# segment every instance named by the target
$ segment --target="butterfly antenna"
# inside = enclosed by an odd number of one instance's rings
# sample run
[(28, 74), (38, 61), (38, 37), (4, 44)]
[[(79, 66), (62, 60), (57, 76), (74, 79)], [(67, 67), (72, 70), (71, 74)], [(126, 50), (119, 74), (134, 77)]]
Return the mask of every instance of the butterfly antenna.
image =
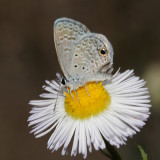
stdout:
[(59, 87), (56, 99), (53, 111), (55, 111), (55, 110), (57, 103), (58, 98), (61, 86), (60, 84)]
[(60, 90), (60, 89), (62, 85), (60, 82), (60, 79), (62, 79), (62, 76), (58, 73), (56, 73), (57, 78), (54, 80), (58, 82), (59, 86), (56, 99), (54, 107), (54, 112), (57, 104), (57, 102), (58, 98)]
[(85, 83), (85, 88), (88, 95), (90, 97), (89, 93), (88, 92), (86, 84)]

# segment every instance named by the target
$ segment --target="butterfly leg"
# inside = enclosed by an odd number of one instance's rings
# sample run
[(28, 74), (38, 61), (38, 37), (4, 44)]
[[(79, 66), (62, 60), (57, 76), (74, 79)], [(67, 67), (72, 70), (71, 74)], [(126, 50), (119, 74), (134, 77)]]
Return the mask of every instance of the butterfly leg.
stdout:
[(85, 88), (88, 95), (90, 97), (89, 93), (88, 92), (86, 84), (85, 83)]
[(68, 91), (71, 95), (73, 100), (74, 100), (73, 93), (72, 95), (71, 89), (67, 89)]
[(59, 86), (59, 90), (58, 90), (56, 99), (54, 107), (53, 111), (54, 110), (55, 112), (56, 107), (59, 94), (61, 86), (60, 84)]
[(79, 101), (78, 92), (77, 94), (76, 90), (73, 91), (75, 92), (77, 96), (78, 102), (81, 102)]

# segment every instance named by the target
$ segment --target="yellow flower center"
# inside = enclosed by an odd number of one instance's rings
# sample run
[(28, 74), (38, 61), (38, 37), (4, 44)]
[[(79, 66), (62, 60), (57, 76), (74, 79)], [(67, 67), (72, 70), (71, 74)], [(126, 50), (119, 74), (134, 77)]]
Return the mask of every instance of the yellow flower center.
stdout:
[(111, 98), (109, 94), (106, 90), (102, 84), (102, 82), (97, 83), (95, 82), (91, 82), (85, 85), (87, 87), (83, 86), (76, 90), (77, 94), (73, 90), (71, 93), (67, 93), (65, 92), (66, 97), (65, 100), (65, 109), (66, 113), (76, 119), (86, 119), (92, 117), (90, 116), (95, 116), (106, 110), (111, 102)]

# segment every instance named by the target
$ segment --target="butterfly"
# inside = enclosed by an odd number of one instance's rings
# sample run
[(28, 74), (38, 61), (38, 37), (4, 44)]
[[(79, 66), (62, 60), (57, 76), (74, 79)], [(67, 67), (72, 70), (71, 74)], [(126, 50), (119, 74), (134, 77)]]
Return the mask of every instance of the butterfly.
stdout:
[(111, 78), (110, 72), (114, 69), (112, 68), (113, 62), (113, 54), (114, 54), (112, 46), (108, 39), (104, 35), (90, 32), (90, 30), (83, 24), (79, 22), (69, 18), (58, 18), (54, 23), (54, 39), (56, 51), (60, 66), (65, 76), (61, 80), (62, 84), (70, 88), (70, 90), (75, 90), (84, 85), (88, 82), (99, 81), (103, 81)]

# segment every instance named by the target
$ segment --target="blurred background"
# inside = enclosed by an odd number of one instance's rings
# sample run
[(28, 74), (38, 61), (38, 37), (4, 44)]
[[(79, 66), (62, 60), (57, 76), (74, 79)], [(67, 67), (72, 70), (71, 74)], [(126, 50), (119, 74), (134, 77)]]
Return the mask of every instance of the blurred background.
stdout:
[[(55, 78), (55, 72), (61, 72), (56, 55), (53, 38), (53, 24), (55, 20), (60, 17), (69, 17), (84, 23), (92, 31), (106, 35), (112, 44), (115, 52), (114, 59), (114, 64), (115, 72), (120, 66), (122, 71), (129, 69), (135, 69), (135, 74), (146, 80), (150, 91), (152, 104), (151, 115), (145, 127), (131, 139), (129, 138), (126, 145), (122, 147), (118, 150), (124, 160), (135, 160), (142, 159), (136, 145), (138, 144), (142, 145), (150, 160), (156, 160), (160, 159), (160, 107), (160, 8), (160, 0), (123, 0), (119, 1), (113, 0), (27, 0), (0, 0), (0, 156), (2, 160), (50, 160), (57, 159), (66, 160), (70, 159), (83, 160), (82, 156), (73, 157), (60, 155), (61, 150), (50, 154), (46, 147), (50, 134), (40, 139), (35, 139), (33, 134), (29, 134), (30, 128), (27, 127), (27, 120), (31, 106), (28, 105), (29, 100), (38, 99), (38, 95), (42, 92), (41, 87), (46, 79), (50, 80)], [(87, 160), (102, 159), (107, 159), (100, 153), (96, 151), (88, 155)]]

